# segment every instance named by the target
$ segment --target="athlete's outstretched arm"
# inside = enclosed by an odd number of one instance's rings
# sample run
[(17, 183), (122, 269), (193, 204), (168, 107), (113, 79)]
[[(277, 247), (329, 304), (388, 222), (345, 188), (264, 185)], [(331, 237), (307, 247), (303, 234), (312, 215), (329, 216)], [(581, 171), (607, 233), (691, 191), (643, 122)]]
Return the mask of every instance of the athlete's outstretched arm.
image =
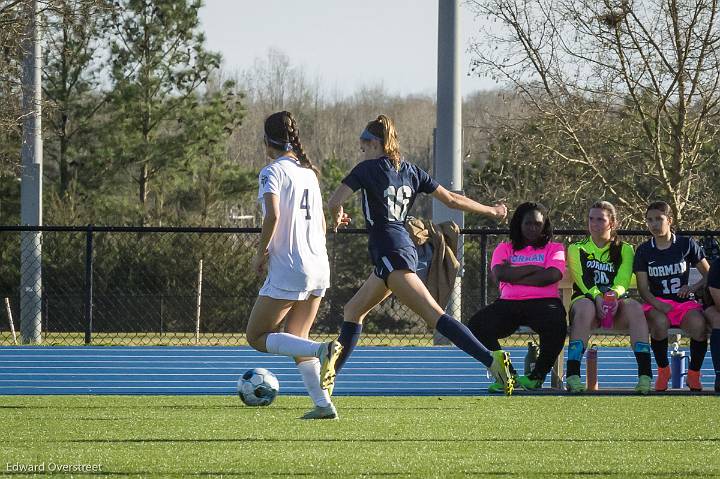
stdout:
[(352, 189), (343, 183), (341, 183), (332, 195), (328, 202), (328, 209), (334, 220), (334, 229), (336, 232), (339, 226), (346, 225), (350, 222), (349, 215), (345, 214), (342, 206), (351, 196), (354, 193)]
[(275, 232), (280, 214), (279, 196), (271, 193), (264, 193), (263, 198), (265, 209), (265, 215), (263, 220), (260, 239), (257, 252), (253, 262), (253, 268), (259, 275), (263, 271), (268, 255), (268, 246)]
[(464, 196), (450, 191), (440, 185), (432, 194), (433, 197), (449, 207), (453, 209), (489, 216), (498, 219), (504, 219), (507, 215), (507, 207), (503, 204), (497, 204), (494, 206), (486, 206)]

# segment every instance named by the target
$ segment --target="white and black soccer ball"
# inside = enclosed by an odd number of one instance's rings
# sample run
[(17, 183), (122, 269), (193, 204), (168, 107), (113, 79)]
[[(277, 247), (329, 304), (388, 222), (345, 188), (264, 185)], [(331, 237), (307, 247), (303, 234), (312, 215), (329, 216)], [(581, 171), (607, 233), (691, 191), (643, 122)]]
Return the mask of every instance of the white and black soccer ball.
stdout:
[(239, 396), (243, 403), (249, 406), (266, 406), (272, 403), (276, 397), (279, 391), (279, 382), (276, 376), (271, 372), (263, 368), (254, 368), (245, 372), (238, 381), (237, 388)]

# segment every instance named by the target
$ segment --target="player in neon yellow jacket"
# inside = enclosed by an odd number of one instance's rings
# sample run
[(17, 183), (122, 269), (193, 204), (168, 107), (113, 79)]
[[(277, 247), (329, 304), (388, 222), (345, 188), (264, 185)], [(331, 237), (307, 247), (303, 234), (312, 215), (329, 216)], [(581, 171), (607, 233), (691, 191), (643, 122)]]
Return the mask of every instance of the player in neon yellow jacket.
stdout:
[[(627, 296), (633, 272), (633, 249), (630, 244), (620, 241), (616, 232), (618, 223), (616, 210), (610, 202), (598, 201), (590, 207), (588, 219), (589, 237), (570, 245), (568, 249), (568, 266), (575, 284), (571, 304), (566, 388), (572, 393), (580, 393), (586, 391), (580, 377), (580, 364), (592, 329), (599, 326), (605, 312), (604, 307), (608, 307), (613, 318), (613, 329), (629, 329), (632, 346), (638, 363), (638, 383), (635, 390), (643, 395), (649, 393), (652, 380), (648, 327), (640, 304)], [(618, 301), (604, 305), (604, 294), (610, 290), (615, 292)]]

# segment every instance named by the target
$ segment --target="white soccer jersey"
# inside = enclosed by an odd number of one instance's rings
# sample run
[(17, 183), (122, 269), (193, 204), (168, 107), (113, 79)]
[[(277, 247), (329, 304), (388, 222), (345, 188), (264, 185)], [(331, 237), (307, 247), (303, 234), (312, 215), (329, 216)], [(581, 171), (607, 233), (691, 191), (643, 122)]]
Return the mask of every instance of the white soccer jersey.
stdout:
[(265, 214), (263, 194), (270, 193), (279, 196), (279, 216), (276, 231), (268, 247), (269, 254), (268, 275), (265, 283), (280, 289), (290, 291), (305, 291), (329, 288), (329, 264), (327, 255), (321, 192), (316, 175), (311, 169), (301, 167), (298, 161), (291, 157), (283, 156), (261, 170), (259, 177), (259, 189), (258, 198)]

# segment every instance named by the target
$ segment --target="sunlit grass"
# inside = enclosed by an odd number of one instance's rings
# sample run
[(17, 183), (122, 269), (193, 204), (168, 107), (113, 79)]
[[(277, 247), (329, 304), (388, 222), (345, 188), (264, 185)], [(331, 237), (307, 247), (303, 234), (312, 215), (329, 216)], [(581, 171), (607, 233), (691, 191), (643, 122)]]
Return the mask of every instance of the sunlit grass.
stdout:
[(6, 431), (0, 443), (1, 468), (19, 465), (97, 464), (99, 475), (147, 477), (228, 476), (325, 476), (459, 477), (467, 475), (510, 476), (707, 477), (720, 476), (720, 397), (441, 397), (339, 397), (334, 400), (342, 418), (338, 421), (302, 421), (297, 418), (311, 406), (308, 398), (283, 396), (266, 409), (245, 407), (233, 396), (2, 396), (0, 416)]

